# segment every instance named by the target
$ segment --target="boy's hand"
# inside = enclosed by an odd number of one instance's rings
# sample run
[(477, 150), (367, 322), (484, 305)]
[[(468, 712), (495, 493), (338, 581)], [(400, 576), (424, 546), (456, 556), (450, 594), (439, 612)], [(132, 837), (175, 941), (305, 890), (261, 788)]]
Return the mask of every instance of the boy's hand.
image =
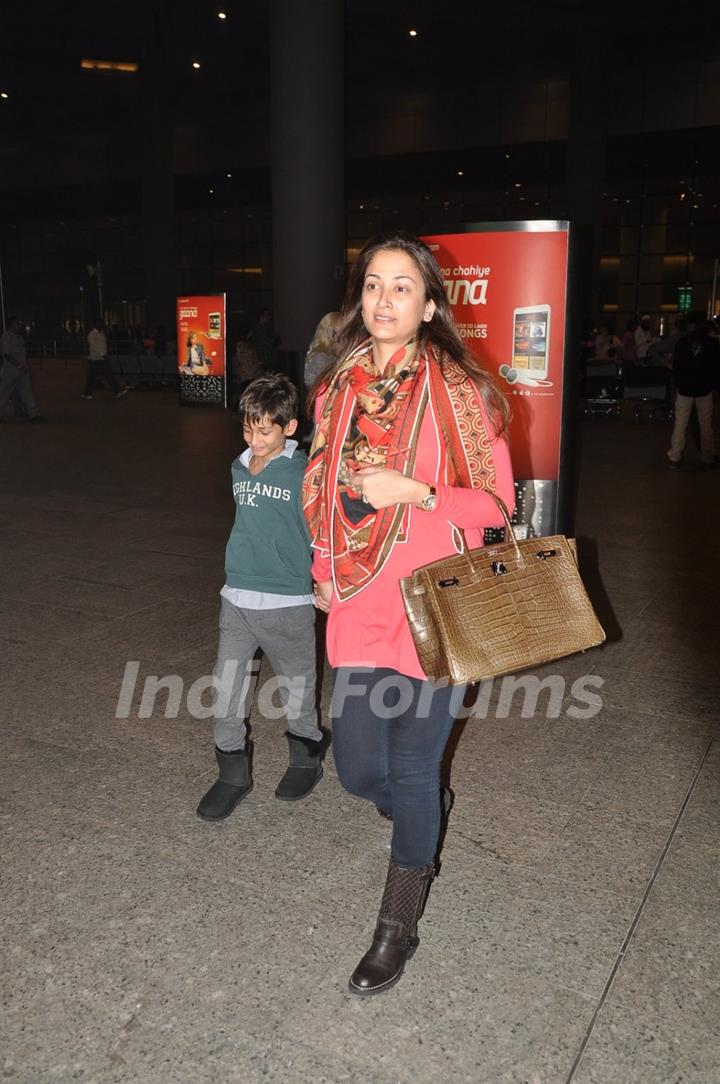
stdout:
[(316, 608), (326, 613), (329, 611), (331, 601), (333, 592), (333, 585), (331, 580), (321, 582), (316, 582), (314, 586), (314, 596)]
[(374, 509), (381, 509), (403, 503), (419, 504), (429, 491), (428, 485), (405, 475), (396, 470), (374, 467), (367, 467), (353, 472), (351, 484)]

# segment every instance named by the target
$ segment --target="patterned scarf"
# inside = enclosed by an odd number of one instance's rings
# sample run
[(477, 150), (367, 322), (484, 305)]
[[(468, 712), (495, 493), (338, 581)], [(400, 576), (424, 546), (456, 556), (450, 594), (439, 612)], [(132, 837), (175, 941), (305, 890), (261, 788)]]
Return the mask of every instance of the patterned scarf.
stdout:
[(406, 540), (411, 506), (402, 504), (379, 510), (363, 502), (352, 484), (353, 471), (367, 465), (386, 467), (413, 476), (419, 432), (429, 398), (435, 406), (441, 430), (441, 480), (469, 488), (495, 489), (495, 477), (491, 446), (477, 390), (460, 366), (446, 359), (443, 373), (431, 349), (421, 353), (413, 340), (395, 353), (380, 375), (374, 365), (369, 339), (352, 352), (337, 370), (325, 396), (307, 466), (303, 488), (303, 505), (313, 545), (332, 559), (334, 584), (341, 601), (352, 596), (372, 581), (384, 565), (395, 543)]

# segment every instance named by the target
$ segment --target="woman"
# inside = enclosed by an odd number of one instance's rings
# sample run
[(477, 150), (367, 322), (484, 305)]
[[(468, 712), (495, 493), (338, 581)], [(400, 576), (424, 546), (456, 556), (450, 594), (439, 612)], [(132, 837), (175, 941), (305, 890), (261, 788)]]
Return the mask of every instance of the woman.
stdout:
[(391, 859), (373, 942), (349, 981), (352, 994), (378, 994), (396, 983), (418, 943), (417, 926), (433, 871), (440, 825), (440, 764), (459, 698), (454, 690), (432, 686), (421, 671), (397, 583), (417, 567), (454, 552), (453, 524), (465, 530), (470, 545), (481, 545), (483, 528), (502, 523), (491, 489), (512, 507), (514, 495), (508, 448), (502, 436), (508, 417), (506, 402), (467, 352), (453, 323), (438, 266), (426, 245), (406, 233), (377, 237), (366, 245), (351, 273), (338, 334), (338, 356), (342, 359), (314, 390), (316, 429), (305, 478), (304, 506), (315, 550), (313, 573), (318, 608), (328, 611), (327, 651), (335, 676), (332, 709), (334, 759), (341, 782), (350, 793), (371, 801), (393, 822)]
[(210, 367), (205, 355), (204, 348), (198, 341), (198, 333), (194, 331), (189, 334), (186, 343), (187, 357), (185, 365), (182, 369), (182, 372), (198, 376), (205, 376), (210, 374)]
[(260, 364), (254, 347), (248, 342), (245, 334), (241, 330), (235, 349), (233, 359), (233, 381), (234, 387), (232, 413), (237, 416), (239, 399), (249, 385), (261, 372)]
[(594, 336), (593, 342), (594, 350), (592, 360), (596, 362), (608, 362), (615, 361), (618, 356), (618, 352), (622, 349), (622, 341), (615, 335), (611, 331), (607, 324), (601, 324), (598, 331)]
[(621, 348), (621, 359), (624, 364), (631, 366), (638, 365), (638, 359), (636, 337), (635, 333), (640, 323), (635, 319), (631, 319), (627, 322), (625, 334), (623, 334)]
[(304, 383), (306, 388), (312, 387), (323, 374), (334, 365), (337, 359), (336, 350), (336, 335), (341, 317), (340, 313), (334, 311), (325, 314), (319, 322), (305, 357), (304, 368)]

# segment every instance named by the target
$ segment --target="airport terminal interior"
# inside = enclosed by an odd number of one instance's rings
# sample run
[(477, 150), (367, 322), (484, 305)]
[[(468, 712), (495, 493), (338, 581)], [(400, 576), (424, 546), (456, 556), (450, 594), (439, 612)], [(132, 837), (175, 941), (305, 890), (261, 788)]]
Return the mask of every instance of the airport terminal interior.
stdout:
[[(233, 514), (228, 465), (241, 446), (238, 422), (222, 409), (179, 407), (174, 394), (138, 389), (116, 402), (107, 392), (83, 402), (81, 366), (48, 361), (35, 368), (36, 390), (47, 422), (33, 426), (7, 418), (1, 428), (2, 578), (1, 628), (3, 892), (2, 1079), (20, 1082), (368, 1081), (374, 1084), (443, 1080), (487, 1084), (712, 1084), (720, 1078), (717, 910), (720, 747), (718, 740), (718, 476), (689, 451), (681, 471), (666, 469), (669, 424), (591, 417), (582, 421), (576, 530), (583, 574), (609, 637), (605, 646), (546, 667), (536, 676), (562, 678), (560, 702), (527, 707), (521, 695), (502, 708), (499, 682), (454, 736), (446, 773), (456, 797), (414, 956), (400, 984), (380, 998), (350, 998), (346, 981), (372, 931), (391, 826), (340, 787), (329, 752), (324, 779), (302, 803), (279, 802), (272, 795), (286, 758), (283, 720), (254, 710), (255, 790), (223, 824), (209, 825), (195, 817), (195, 805), (213, 777), (211, 721), (197, 718), (188, 690), (213, 667), (224, 544)], [(170, 719), (161, 696), (143, 712), (142, 689), (151, 676), (180, 675), (183, 701)], [(577, 681), (594, 675), (601, 710), (580, 719)], [(127, 663), (136, 663), (129, 704), (116, 715)]]
[[(0, 1077), (11, 1084), (436, 1084), (720, 1084), (720, 840), (719, 470), (707, 442), (702, 456), (690, 436), (681, 463), (668, 464), (672, 416), (668, 336), (691, 309), (720, 321), (720, 60), (708, 5), (534, 0), (445, 5), (364, 0), (81, 0), (4, 6), (0, 40), (0, 317), (20, 319), (42, 421), (28, 422), (7, 403), (0, 419), (0, 816), (2, 842)], [(563, 443), (562, 482), (576, 483), (576, 508), (563, 519), (577, 539), (581, 575), (608, 637), (602, 646), (475, 689), (448, 745), (442, 777), (454, 796), (414, 955), (399, 983), (379, 997), (352, 998), (347, 979), (371, 940), (393, 826), (342, 788), (330, 744), (321, 781), (302, 802), (277, 801), (273, 791), (288, 761), (284, 717), (268, 692), (253, 704), (254, 789), (224, 822), (206, 823), (194, 811), (215, 777), (210, 681), (216, 654), (223, 557), (234, 508), (229, 465), (244, 447), (241, 424), (228, 408), (180, 403), (177, 386), (211, 387), (224, 402), (222, 329), (237, 379), (251, 332), (262, 324), (278, 367), (297, 378), (319, 317), (339, 308), (349, 267), (368, 238), (382, 229), (441, 235), (479, 226), (528, 240), (571, 223), (569, 274), (535, 259), (559, 303), (541, 293), (506, 303), (504, 385), (522, 421), (555, 397), (554, 440), (560, 432), (559, 364), (565, 365), (564, 439), (577, 427), (576, 450)], [(519, 258), (504, 278), (478, 252), (471, 278), (450, 264), (444, 288), (510, 293), (530, 264)], [(131, 388), (118, 399), (105, 387), (83, 398), (89, 331), (105, 323), (107, 363)], [(182, 297), (214, 297), (203, 331), (214, 370), (176, 314)], [(660, 351), (661, 388), (630, 387), (643, 327)], [(322, 724), (327, 725), (331, 682), (318, 617)], [(476, 315), (462, 325), (480, 354), (495, 330)]]

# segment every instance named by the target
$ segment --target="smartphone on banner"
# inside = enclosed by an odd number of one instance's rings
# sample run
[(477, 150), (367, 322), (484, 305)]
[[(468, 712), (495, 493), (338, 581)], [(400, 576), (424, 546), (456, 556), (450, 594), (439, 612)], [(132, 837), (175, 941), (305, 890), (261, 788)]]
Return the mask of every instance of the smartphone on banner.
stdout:
[(220, 312), (210, 312), (208, 315), (208, 338), (220, 338), (222, 330), (222, 318)]
[(513, 316), (513, 357), (512, 366), (517, 372), (537, 380), (546, 380), (548, 373), (550, 322), (550, 305), (540, 305), (515, 308)]

